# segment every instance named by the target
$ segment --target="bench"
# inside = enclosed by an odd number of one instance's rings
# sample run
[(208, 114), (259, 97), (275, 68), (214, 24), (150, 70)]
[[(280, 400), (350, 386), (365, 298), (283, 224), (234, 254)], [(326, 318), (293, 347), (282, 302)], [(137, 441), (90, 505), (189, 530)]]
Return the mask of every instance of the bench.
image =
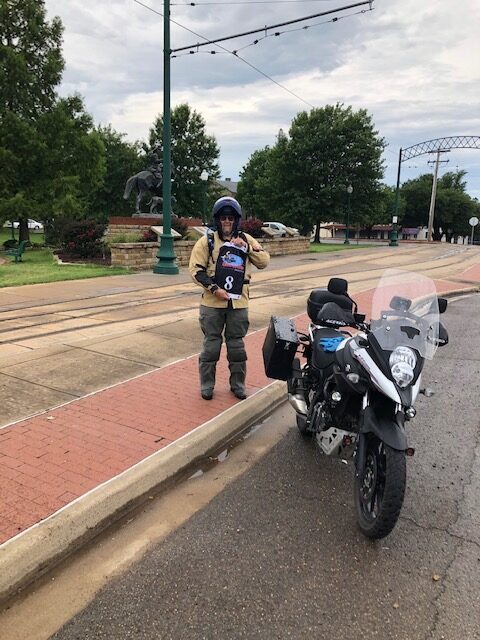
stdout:
[(22, 262), (22, 254), (24, 253), (26, 245), (27, 245), (27, 241), (24, 240), (19, 243), (18, 247), (14, 249), (10, 249), (6, 251), (6, 255), (12, 256), (15, 257), (15, 262)]

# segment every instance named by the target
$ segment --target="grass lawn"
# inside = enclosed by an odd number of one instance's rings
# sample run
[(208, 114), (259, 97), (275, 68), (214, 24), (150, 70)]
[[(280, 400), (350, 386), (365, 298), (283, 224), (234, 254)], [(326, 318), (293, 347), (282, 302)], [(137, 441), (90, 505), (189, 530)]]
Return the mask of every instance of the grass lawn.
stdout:
[(356, 249), (367, 248), (371, 248), (371, 245), (361, 244), (353, 244), (346, 245), (342, 243), (341, 244), (321, 243), (310, 243), (310, 252), (319, 253), (338, 251)]
[(50, 249), (27, 249), (22, 256), (23, 262), (15, 263), (14, 258), (6, 256), (4, 252), (0, 250), (0, 258), (5, 258), (6, 262), (0, 265), (0, 287), (6, 287), (13, 286), (90, 278), (101, 276), (118, 275), (130, 273), (127, 269), (118, 267), (108, 267), (96, 265), (61, 265), (56, 262)]

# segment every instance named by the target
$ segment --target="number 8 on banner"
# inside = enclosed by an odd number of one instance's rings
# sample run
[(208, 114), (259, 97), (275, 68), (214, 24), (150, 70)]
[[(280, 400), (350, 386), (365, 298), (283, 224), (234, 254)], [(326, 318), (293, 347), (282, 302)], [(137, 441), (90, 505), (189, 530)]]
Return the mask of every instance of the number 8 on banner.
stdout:
[(226, 291), (230, 291), (233, 287), (233, 277), (231, 276), (227, 276), (225, 279), (225, 283), (224, 288)]

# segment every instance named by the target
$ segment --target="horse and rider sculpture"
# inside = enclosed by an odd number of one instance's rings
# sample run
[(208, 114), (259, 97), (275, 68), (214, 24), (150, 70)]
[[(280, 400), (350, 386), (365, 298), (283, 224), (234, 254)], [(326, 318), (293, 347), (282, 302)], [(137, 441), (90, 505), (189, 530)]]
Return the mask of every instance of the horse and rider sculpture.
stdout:
[[(163, 176), (162, 172), (163, 168), (162, 162), (159, 159), (157, 153), (153, 153), (150, 159), (150, 163), (146, 170), (143, 170), (132, 176), (127, 180), (124, 192), (123, 198), (128, 199), (133, 191), (136, 192), (135, 214), (142, 215), (140, 208), (142, 200), (146, 193), (150, 193), (152, 196), (149, 202), (150, 208), (149, 215), (159, 215), (163, 206), (162, 190), (163, 180)], [(174, 197), (171, 202), (175, 202)]]

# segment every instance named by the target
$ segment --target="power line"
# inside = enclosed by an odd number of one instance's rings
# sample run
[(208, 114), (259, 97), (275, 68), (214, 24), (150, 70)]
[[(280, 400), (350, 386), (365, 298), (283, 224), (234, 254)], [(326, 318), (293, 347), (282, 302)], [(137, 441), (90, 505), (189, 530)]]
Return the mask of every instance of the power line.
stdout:
[[(227, 49), (221, 45), (215, 44), (218, 47), (225, 51), (225, 52), (233, 55), (266, 78), (304, 103), (314, 109), (314, 106), (277, 81), (272, 78), (249, 62), (234, 52)], [(171, 22), (197, 36), (206, 40), (206, 38), (202, 35), (197, 33), (174, 20), (171, 19)], [(137, 0), (133, 0), (134, 2), (158, 15), (163, 16), (163, 14)]]
[[(270, 37), (278, 37), (285, 34), (300, 31), (305, 31), (312, 28), (325, 25), (325, 24), (338, 22), (343, 19), (358, 15), (363, 14), (374, 9), (364, 9), (359, 11), (341, 16), (336, 17), (313, 24), (300, 27), (296, 27), (291, 29), (286, 29), (268, 34), (256, 39), (248, 44), (232, 51), (233, 54), (237, 54), (238, 52), (250, 47), (256, 45)], [(197, 49), (196, 51), (192, 48), (188, 52), (172, 56), (173, 58), (200, 53), (215, 54), (219, 52), (213, 51), (204, 52)]]
[(204, 36), (198, 36), (208, 41), (203, 43), (199, 43), (174, 49), (172, 49), (172, 52), (177, 52), (216, 43), (238, 38), (253, 34), (267, 31), (292, 24), (297, 23), (338, 12), (354, 8), (368, 4), (372, 7), (373, 0), (363, 0), (363, 1), (341, 7), (327, 11), (314, 14), (271, 25), (256, 29), (211, 40), (207, 40)]
[(193, 7), (198, 6), (221, 5), (221, 6), (234, 5), (257, 4), (284, 4), (288, 3), (295, 4), (310, 2), (331, 2), (336, 0), (231, 0), (233, 1), (221, 2), (195, 2), (175, 3), (171, 3), (171, 6), (191, 6)]

